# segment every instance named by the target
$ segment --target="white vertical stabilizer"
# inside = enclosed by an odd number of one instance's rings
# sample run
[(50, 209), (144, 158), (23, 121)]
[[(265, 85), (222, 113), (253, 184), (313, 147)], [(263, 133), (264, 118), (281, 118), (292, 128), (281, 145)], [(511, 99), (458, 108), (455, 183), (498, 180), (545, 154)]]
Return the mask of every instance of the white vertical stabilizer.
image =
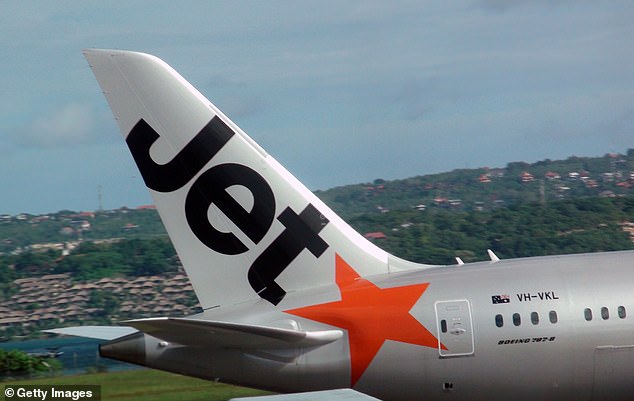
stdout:
[(361, 236), (352, 229), (167, 64), (154, 56), (135, 52), (112, 50), (84, 50), (85, 55), (105, 95), (190, 279), (203, 309), (259, 298), (274, 305), (283, 303), (286, 292), (334, 283), (335, 252), (354, 266), (361, 276), (388, 272), (388, 255)]

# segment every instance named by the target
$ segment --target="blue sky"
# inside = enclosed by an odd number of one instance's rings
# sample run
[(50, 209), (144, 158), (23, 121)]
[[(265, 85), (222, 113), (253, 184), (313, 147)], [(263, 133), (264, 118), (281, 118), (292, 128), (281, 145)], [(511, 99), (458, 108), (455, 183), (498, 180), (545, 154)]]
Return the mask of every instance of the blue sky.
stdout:
[(138, 1), (127, 2), (65, 1), (5, 1), (0, 3), (0, 189), (0, 214), (35, 213), (97, 209), (100, 186), (105, 209), (152, 203), (80, 49), (88, 47), (119, 48), (153, 53), (169, 63), (311, 189), (440, 172), (457, 168), (500, 167), (509, 162), (564, 158), (573, 155), (593, 157), (634, 147), (634, 3), (630, 1), (513, 1), (493, 0), (380, 2), (376, 1)]

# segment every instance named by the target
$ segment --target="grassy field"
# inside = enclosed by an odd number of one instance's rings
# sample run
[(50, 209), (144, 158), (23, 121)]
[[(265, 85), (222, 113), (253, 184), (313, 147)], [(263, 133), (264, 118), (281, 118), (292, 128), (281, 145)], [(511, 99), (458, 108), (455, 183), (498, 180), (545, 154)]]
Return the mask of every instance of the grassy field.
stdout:
[(199, 379), (148, 369), (131, 371), (89, 374), (7, 382), (0, 383), (2, 386), (19, 384), (38, 385), (101, 385), (101, 399), (105, 401), (115, 400), (126, 401), (169, 401), (173, 400), (202, 401), (222, 401), (237, 397), (242, 397), (269, 394), (262, 391), (227, 385)]

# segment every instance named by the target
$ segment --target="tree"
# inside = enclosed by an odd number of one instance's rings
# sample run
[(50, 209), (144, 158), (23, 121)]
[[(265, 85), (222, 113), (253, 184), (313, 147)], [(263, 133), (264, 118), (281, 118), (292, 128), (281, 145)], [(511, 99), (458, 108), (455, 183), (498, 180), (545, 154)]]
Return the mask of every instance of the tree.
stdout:
[(39, 375), (45, 372), (58, 371), (62, 367), (61, 363), (53, 358), (42, 358), (30, 355), (24, 352), (17, 350), (8, 350), (0, 349), (0, 373), (3, 377), (33, 375)]

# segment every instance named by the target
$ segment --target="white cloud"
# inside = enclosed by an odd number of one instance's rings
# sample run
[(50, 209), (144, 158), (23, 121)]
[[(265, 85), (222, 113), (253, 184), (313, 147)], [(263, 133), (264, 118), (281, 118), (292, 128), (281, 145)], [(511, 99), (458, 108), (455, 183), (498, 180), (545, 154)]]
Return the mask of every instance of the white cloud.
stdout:
[(99, 135), (98, 123), (102, 120), (91, 106), (83, 104), (71, 103), (53, 111), (49, 114), (35, 119), (28, 125), (18, 130), (13, 136), (14, 143), (20, 146), (39, 148), (50, 148), (99, 142), (103, 141), (106, 135)]

